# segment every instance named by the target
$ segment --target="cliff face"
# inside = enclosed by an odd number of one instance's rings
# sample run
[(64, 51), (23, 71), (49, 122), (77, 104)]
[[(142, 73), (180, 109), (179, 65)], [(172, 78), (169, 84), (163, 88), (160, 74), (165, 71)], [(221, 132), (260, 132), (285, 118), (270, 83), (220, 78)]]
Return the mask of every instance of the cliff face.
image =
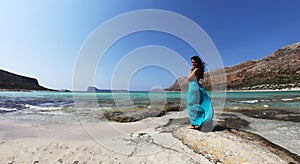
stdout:
[(33, 78), (18, 75), (2, 70), (0, 70), (0, 89), (11, 90), (51, 90), (49, 89), (48, 89), (39, 85), (37, 80)]
[[(259, 60), (251, 61), (247, 61), (234, 66), (229, 67), (225, 67), (226, 77), (226, 84), (228, 90), (245, 90), (252, 89), (250, 90), (269, 89), (284, 89), (291, 88), (300, 87), (300, 42), (282, 48), (274, 52), (270, 55), (263, 58)], [(218, 80), (216, 80), (222, 76), (220, 76), (221, 70), (215, 70), (205, 73), (204, 79), (202, 83), (204, 87), (208, 90), (210, 90), (211, 84), (216, 85), (221, 85), (223, 84), (218, 84)], [(177, 90), (176, 83), (167, 89), (171, 90)]]

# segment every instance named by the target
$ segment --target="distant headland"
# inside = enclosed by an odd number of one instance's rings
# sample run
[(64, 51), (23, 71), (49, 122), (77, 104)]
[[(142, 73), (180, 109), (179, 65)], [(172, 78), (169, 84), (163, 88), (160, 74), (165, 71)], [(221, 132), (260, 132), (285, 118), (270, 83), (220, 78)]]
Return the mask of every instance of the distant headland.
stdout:
[(27, 77), (19, 75), (5, 71), (0, 69), (0, 90), (12, 90), (16, 91), (29, 90), (37, 90), (52, 91), (56, 91), (39, 85), (38, 80), (30, 77)]

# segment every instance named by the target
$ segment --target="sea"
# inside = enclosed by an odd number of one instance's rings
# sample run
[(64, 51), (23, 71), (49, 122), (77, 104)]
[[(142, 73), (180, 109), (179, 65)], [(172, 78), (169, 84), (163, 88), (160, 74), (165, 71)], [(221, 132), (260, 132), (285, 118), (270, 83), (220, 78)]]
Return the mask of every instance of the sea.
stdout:
[[(27, 121), (40, 121), (45, 123), (53, 121), (54, 122), (60, 122), (71, 123), (76, 120), (78, 116), (87, 121), (96, 121), (100, 118), (98, 114), (105, 110), (113, 109), (120, 109), (125, 110), (131, 108), (150, 108), (155, 105), (160, 104), (164, 104), (168, 102), (181, 104), (184, 108), (186, 92), (141, 92), (137, 91), (127, 92), (63, 92), (37, 91), (22, 92), (6, 91), (2, 91), (0, 94), (0, 115), (7, 118), (16, 119)], [(300, 91), (236, 91), (232, 92), (208, 92), (212, 100), (215, 109), (221, 110), (224, 109), (234, 110), (245, 109), (249, 110), (262, 109), (271, 109), (300, 111)]]
[[(184, 108), (186, 92), (139, 92), (135, 91), (129, 92), (74, 92), (29, 91), (28, 92), (20, 91), (0, 91), (0, 119), (7, 119), (38, 124), (62, 123), (67, 124), (77, 124), (81, 121), (90, 122), (98, 122), (105, 118), (103, 116), (103, 111), (120, 109), (123, 110), (145, 108), (152, 108), (163, 104), (170, 103), (181, 104)], [(299, 119), (291, 121), (287, 120), (265, 119), (257, 118), (239, 114), (240, 117), (251, 123), (247, 130), (260, 135), (264, 137), (270, 141), (283, 147), (295, 154), (300, 155), (300, 91), (231, 91), (229, 92), (208, 92), (213, 104), (214, 109), (220, 112), (239, 110), (281, 110), (292, 111), (294, 116)]]

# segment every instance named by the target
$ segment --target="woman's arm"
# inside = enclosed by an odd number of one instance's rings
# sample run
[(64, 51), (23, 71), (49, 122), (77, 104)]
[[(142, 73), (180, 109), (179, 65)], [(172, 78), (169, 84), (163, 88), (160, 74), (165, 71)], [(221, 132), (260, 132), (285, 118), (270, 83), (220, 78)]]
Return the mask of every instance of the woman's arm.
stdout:
[(198, 78), (196, 76), (199, 69), (197, 68), (191, 68), (190, 72), (188, 76), (187, 80), (190, 81), (195, 78)]

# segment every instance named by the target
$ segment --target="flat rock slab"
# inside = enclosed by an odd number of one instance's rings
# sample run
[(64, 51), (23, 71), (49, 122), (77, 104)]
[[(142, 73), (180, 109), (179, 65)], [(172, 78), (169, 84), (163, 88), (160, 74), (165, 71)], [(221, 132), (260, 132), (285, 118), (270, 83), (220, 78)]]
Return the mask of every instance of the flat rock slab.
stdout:
[(122, 110), (116, 111), (108, 111), (104, 113), (104, 115), (109, 121), (124, 122), (133, 122), (141, 120), (146, 118), (153, 117), (158, 117), (163, 116), (166, 112), (167, 111), (157, 108), (158, 109), (152, 108), (154, 109), (146, 109), (130, 110), (126, 110), (120, 111)]
[(213, 132), (206, 133), (195, 130), (188, 129), (184, 127), (181, 127), (176, 129), (173, 133), (174, 137), (179, 139), (185, 144), (196, 152), (205, 156), (209, 159), (216, 162), (227, 163), (259, 163), (263, 161), (266, 163), (299, 163), (300, 159), (298, 155), (292, 153), (284, 149), (279, 146), (274, 144), (255, 134), (250, 133), (233, 129)]

